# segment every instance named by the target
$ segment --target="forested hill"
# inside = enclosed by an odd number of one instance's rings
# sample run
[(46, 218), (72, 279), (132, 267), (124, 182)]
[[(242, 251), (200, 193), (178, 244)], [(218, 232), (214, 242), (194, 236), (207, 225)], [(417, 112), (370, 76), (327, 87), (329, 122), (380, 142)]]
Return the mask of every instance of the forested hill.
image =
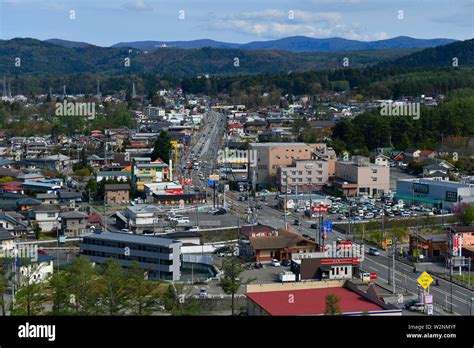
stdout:
[(474, 66), (474, 39), (455, 42), (447, 45), (431, 48), (427, 48), (413, 54), (396, 59), (392, 62), (386, 62), (380, 63), (380, 66), (403, 67), (453, 67), (454, 59), (456, 58), (459, 67), (466, 66)]
[[(328, 69), (342, 66), (342, 59), (348, 56), (350, 67), (361, 67), (395, 59), (415, 52), (420, 49), (409, 48), (379, 50), (321, 53), (295, 53), (286, 51), (201, 48), (194, 49), (160, 48), (147, 53), (138, 49), (128, 48), (111, 48), (88, 45), (81, 47), (66, 47), (33, 39), (0, 40), (0, 74), (13, 75), (33, 74), (58, 76), (77, 73), (123, 74), (138, 73), (151, 73), (163, 75), (172, 75), (179, 78), (206, 74), (222, 76), (227, 75), (236, 75), (289, 72)], [(16, 58), (21, 58), (21, 64), (18, 68), (14, 64)], [(130, 58), (130, 67), (125, 67), (124, 62), (126, 58)]]

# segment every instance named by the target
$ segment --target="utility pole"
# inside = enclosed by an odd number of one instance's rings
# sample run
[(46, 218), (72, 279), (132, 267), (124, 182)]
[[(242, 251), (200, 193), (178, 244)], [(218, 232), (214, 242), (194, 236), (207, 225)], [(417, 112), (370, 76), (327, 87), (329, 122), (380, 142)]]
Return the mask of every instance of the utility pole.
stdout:
[(287, 214), (286, 216), (287, 210), (287, 198), (288, 186), (288, 182), (286, 182), (285, 190), (284, 203), (284, 227), (286, 231), (287, 229)]
[(453, 260), (451, 256), (450, 269), (450, 311), (452, 314), (453, 310), (453, 283), (452, 279), (453, 273)]
[(396, 265), (395, 264), (396, 243), (396, 238), (394, 238), (392, 242), (393, 242), (393, 247), (392, 264), (392, 280), (393, 284), (392, 293), (395, 294), (396, 292), (396, 284), (395, 269)]

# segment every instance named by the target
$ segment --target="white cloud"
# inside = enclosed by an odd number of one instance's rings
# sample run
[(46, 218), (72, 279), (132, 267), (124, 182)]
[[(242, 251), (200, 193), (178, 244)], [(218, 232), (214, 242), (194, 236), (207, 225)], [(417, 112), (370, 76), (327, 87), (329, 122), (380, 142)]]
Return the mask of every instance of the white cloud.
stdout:
[(133, 1), (125, 3), (124, 6), (125, 9), (136, 11), (152, 11), (154, 10), (153, 7), (143, 0), (133, 0)]
[(246, 34), (258, 36), (259, 38), (270, 39), (280, 38), (290, 36), (302, 35), (315, 38), (340, 37), (350, 39), (367, 41), (384, 39), (388, 37), (387, 33), (381, 32), (370, 35), (361, 33), (361, 25), (357, 23), (349, 24), (351, 25), (344, 24), (343, 17), (339, 12), (316, 12), (297, 10), (293, 10), (291, 19), (288, 12), (280, 10), (270, 9), (260, 11), (244, 12), (238, 14), (228, 15), (216, 20), (211, 26), (211, 29), (220, 31), (225, 30), (235, 31)]

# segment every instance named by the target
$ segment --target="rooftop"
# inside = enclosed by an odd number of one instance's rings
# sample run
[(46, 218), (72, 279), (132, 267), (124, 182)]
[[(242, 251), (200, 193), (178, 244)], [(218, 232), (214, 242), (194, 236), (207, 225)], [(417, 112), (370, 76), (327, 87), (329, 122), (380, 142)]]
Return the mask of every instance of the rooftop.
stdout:
[[(382, 307), (362, 297), (354, 292), (342, 287), (327, 288), (281, 291), (257, 292), (246, 293), (245, 295), (271, 315), (276, 316), (307, 315), (323, 315), (325, 311), (325, 297), (329, 294), (333, 294), (340, 297), (339, 306), (342, 313), (347, 314), (357, 312), (375, 311), (384, 310)], [(288, 300), (292, 294), (294, 301), (290, 303)]]
[(84, 236), (84, 238), (92, 238), (102, 240), (111, 240), (120, 242), (141, 244), (145, 244), (159, 246), (169, 246), (175, 244), (181, 244), (181, 242), (178, 242), (171, 239), (152, 236), (147, 236), (135, 234), (122, 233), (114, 232), (104, 232), (100, 233), (92, 233)]

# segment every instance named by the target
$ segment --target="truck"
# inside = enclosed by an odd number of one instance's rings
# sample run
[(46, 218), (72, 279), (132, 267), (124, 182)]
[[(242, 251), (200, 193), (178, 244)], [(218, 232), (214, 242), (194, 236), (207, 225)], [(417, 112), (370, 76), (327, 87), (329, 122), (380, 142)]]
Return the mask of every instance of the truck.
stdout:
[(288, 271), (284, 271), (286, 272), (279, 273), (279, 278), (280, 282), (292, 282), (296, 281), (296, 275), (292, 272)]

